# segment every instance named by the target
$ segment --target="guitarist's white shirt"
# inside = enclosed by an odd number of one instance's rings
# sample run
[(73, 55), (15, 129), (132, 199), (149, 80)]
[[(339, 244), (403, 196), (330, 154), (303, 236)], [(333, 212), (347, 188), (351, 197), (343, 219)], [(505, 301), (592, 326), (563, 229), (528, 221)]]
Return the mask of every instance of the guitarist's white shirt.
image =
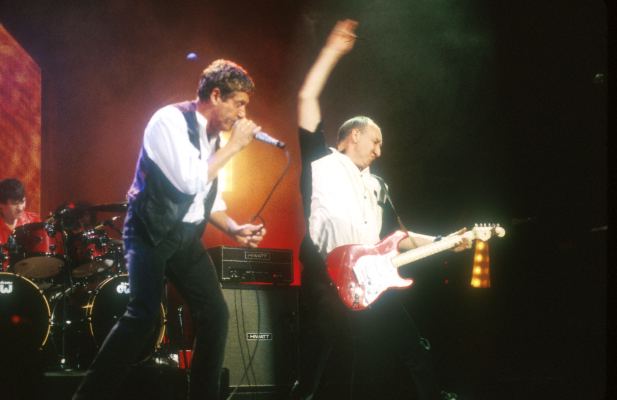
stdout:
[(312, 186), (311, 209), (309, 220), (309, 229), (310, 237), (324, 258), (335, 247), (348, 244), (364, 244), (371, 245), (378, 242), (382, 223), (382, 210), (377, 201), (382, 186), (371, 174), (369, 168), (360, 171), (356, 165), (345, 155), (332, 148), (332, 154), (312, 162)]

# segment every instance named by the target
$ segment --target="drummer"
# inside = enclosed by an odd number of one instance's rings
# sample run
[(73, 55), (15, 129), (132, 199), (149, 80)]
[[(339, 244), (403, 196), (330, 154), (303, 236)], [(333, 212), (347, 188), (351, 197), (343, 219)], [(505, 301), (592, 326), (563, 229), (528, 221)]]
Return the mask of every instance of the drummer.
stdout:
[(41, 222), (40, 215), (25, 210), (26, 206), (26, 194), (23, 184), (18, 179), (12, 178), (8, 178), (0, 181), (0, 244), (7, 244), (8, 238), (16, 227), (35, 222)]

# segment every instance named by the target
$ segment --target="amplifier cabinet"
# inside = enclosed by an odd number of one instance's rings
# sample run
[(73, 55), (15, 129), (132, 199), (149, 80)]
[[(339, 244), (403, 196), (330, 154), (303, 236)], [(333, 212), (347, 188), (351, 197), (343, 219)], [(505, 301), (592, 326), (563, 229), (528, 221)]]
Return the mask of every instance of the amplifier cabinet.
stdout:
[(223, 293), (230, 311), (230, 321), (224, 361), (224, 367), (229, 370), (229, 384), (233, 387), (290, 387), (297, 377), (298, 295), (298, 286), (246, 285), (229, 287), (223, 284)]

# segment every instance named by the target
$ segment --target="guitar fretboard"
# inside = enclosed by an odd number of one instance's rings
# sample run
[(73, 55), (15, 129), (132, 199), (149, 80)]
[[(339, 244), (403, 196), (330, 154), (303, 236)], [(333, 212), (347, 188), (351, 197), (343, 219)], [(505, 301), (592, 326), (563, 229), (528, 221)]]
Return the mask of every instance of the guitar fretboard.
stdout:
[(397, 268), (401, 267), (408, 264), (421, 259), (453, 248), (458, 244), (462, 237), (463, 236), (458, 235), (444, 238), (439, 241), (410, 250), (395, 256), (391, 259), (392, 264)]

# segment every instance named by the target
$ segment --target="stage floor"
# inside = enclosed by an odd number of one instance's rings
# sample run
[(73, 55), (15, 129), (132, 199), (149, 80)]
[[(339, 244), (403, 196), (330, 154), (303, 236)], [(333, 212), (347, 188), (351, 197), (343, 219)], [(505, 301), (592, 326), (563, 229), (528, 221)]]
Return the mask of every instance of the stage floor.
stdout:
[[(571, 389), (572, 382), (566, 383), (550, 377), (524, 378), (504, 378), (500, 380), (468, 382), (467, 386), (458, 391), (460, 400), (553, 400), (580, 400), (581, 396)], [(186, 374), (184, 370), (168, 366), (158, 365), (145, 365), (134, 370), (124, 384), (117, 400), (134, 400), (138, 399), (157, 400), (184, 400), (186, 395)], [(26, 371), (19, 376), (13, 376), (10, 382), (2, 382), (4, 400), (69, 400), (84, 375), (84, 371), (48, 371), (41, 373)], [(349, 381), (323, 382), (318, 399), (327, 400), (351, 399), (356, 400), (413, 400), (410, 385), (393, 385), (390, 378), (378, 377), (369, 380), (362, 377), (352, 386)], [(242, 386), (240, 387), (227, 387), (222, 395), (221, 399), (240, 400), (285, 400), (290, 387)]]

